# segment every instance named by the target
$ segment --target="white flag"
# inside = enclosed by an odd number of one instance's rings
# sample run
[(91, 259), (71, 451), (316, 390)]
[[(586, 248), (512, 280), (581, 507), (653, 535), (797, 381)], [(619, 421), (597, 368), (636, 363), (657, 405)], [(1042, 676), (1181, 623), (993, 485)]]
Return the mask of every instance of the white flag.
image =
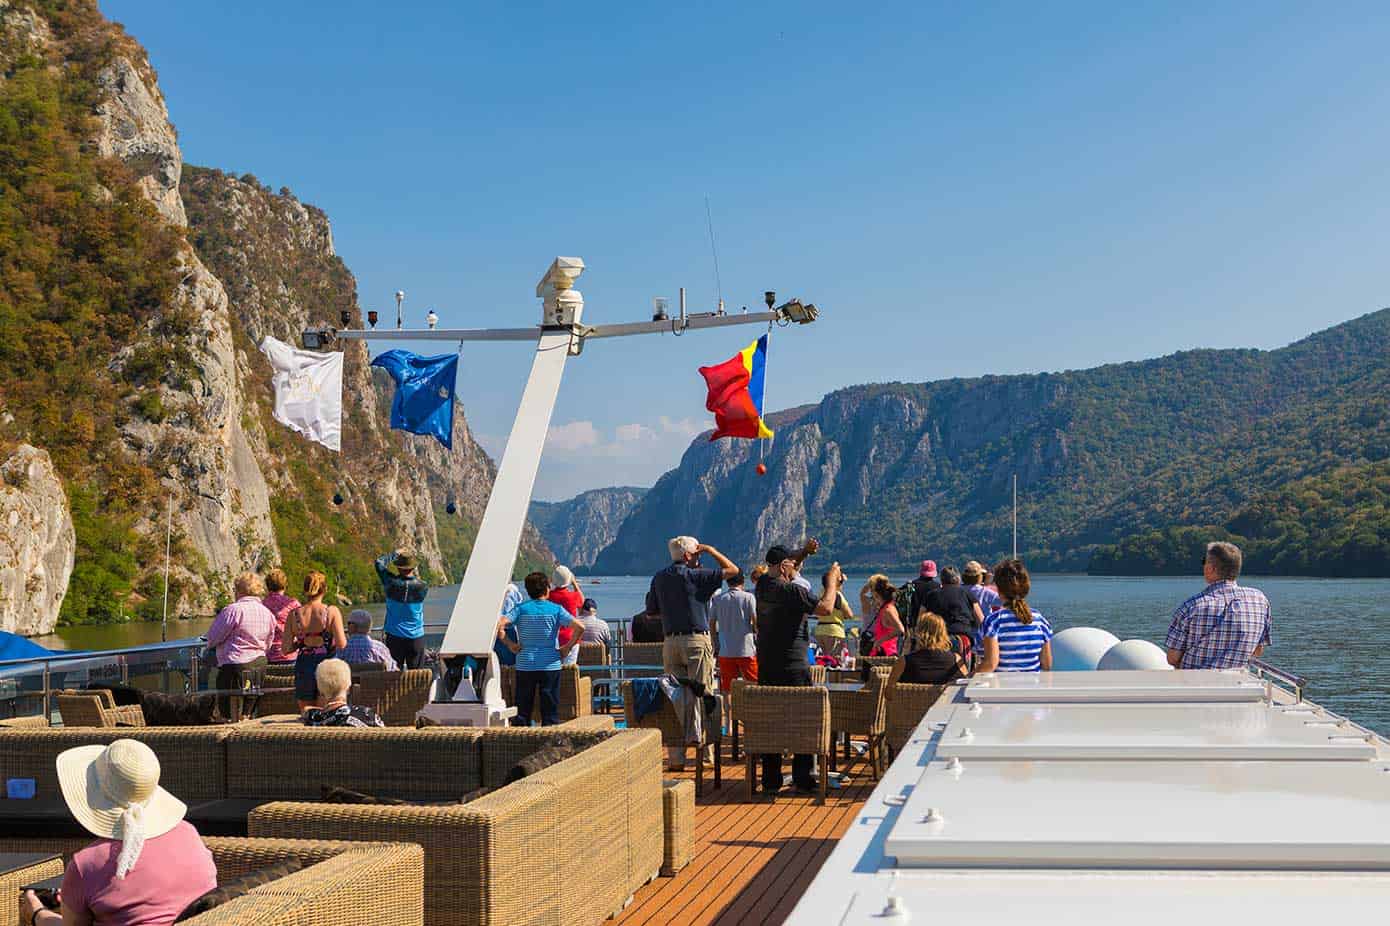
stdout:
[(275, 390), (274, 419), (334, 451), (341, 450), (342, 386), (343, 352), (322, 353), (297, 349), (267, 335), (259, 347), (268, 358), (275, 372), (272, 381)]

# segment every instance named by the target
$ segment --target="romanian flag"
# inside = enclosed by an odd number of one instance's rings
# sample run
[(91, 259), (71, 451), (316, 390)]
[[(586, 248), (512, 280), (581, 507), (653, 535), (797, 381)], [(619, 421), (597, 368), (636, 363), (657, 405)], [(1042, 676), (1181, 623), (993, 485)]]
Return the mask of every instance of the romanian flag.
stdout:
[(716, 427), (709, 440), (725, 437), (737, 437), (755, 439), (771, 439), (774, 433), (763, 420), (763, 400), (768, 338), (764, 335), (727, 361), (713, 366), (698, 369), (706, 381), (708, 390), (706, 408), (715, 414)]

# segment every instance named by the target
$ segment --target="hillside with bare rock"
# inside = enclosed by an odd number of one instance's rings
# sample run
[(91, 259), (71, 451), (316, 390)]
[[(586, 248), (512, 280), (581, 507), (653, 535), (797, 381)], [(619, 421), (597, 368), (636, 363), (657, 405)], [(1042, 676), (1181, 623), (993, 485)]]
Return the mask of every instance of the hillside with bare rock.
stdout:
[[(458, 578), (492, 481), (493, 467), (460, 420), (452, 454), (422, 439), (385, 430), (384, 391), (368, 374), (362, 349), (348, 357), (347, 452), (340, 461), (269, 421), (269, 372), (253, 346), (265, 332), (293, 342), (306, 320), (334, 321), (341, 310), (356, 312), (355, 283), (334, 254), (326, 217), (288, 196), (209, 171), (186, 169), (158, 81), (143, 49), (90, 0), (0, 0), (0, 370), (0, 445), (44, 450), (66, 498), (75, 556), (64, 592), (43, 592), (44, 612), (5, 622), (44, 633), (57, 621), (90, 622), (156, 614), (167, 515), (172, 514), (174, 541), (171, 599), (174, 614), (207, 614), (226, 597), (236, 572), (283, 562), (293, 572), (322, 567), (354, 598), (375, 593), (367, 556), (402, 544), (418, 547), (433, 579)], [(34, 600), (25, 589), (53, 584), (56, 570), (0, 569), (0, 593), (6, 601)], [(46, 561), (21, 531), (0, 532), (18, 564)], [(547, 559), (543, 542), (530, 530), (522, 556)], [(441, 524), (441, 513), (451, 502), (457, 513)], [(331, 503), (336, 490), (346, 498), (340, 509)]]

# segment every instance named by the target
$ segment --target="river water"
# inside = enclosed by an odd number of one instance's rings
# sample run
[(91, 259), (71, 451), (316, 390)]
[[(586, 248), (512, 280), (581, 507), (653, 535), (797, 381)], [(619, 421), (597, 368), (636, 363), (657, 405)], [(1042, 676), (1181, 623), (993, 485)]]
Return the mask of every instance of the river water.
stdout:
[[(1390, 664), (1381, 648), (1390, 643), (1390, 621), (1378, 616), (1380, 607), (1390, 599), (1390, 579), (1249, 578), (1244, 583), (1262, 588), (1271, 600), (1274, 616), (1273, 645), (1266, 654), (1266, 661), (1309, 678), (1308, 697), (1380, 732), (1390, 735)], [(1201, 588), (1201, 579), (1158, 577), (1104, 577), (1035, 574), (1030, 603), (1048, 617), (1056, 630), (1077, 626), (1101, 626), (1122, 639), (1143, 638), (1161, 645), (1174, 607)], [(37, 643), (55, 648), (112, 649), (160, 641), (159, 624), (132, 624), (60, 628), (55, 635), (36, 638)], [(628, 617), (642, 609), (648, 579), (635, 577), (598, 577), (583, 580), (585, 593), (599, 602), (601, 615), (611, 620)], [(446, 625), (457, 586), (433, 589), (426, 604), (426, 624)], [(201, 634), (210, 620), (170, 622), (167, 637), (172, 640)], [(851, 577), (846, 587), (858, 589), (863, 577)], [(380, 617), (384, 604), (366, 606)]]

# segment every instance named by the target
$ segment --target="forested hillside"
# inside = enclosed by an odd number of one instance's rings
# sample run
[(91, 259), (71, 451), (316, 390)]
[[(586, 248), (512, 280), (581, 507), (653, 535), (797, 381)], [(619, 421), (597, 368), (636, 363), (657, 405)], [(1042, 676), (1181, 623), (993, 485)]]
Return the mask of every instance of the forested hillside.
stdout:
[[(1356, 573), (1390, 574), (1390, 564), (1370, 566), (1386, 535), (1386, 520), (1354, 490), (1390, 455), (1390, 379), (1384, 361), (1390, 342), (1390, 309), (1358, 318), (1278, 350), (1197, 350), (1148, 361), (1058, 373), (854, 387), (831, 394), (818, 405), (785, 419), (769, 455), (768, 477), (754, 475), (751, 442), (695, 440), (676, 469), (662, 477), (599, 558), (595, 571), (644, 571), (662, 562), (661, 538), (687, 530), (747, 559), (769, 543), (819, 535), (830, 556), (855, 566), (904, 566), (926, 556), (948, 560), (996, 558), (1010, 552), (1010, 480), (1019, 476), (1019, 550), (1036, 568), (1085, 570), (1097, 549), (1096, 569), (1152, 571), (1140, 550), (1160, 548), (1153, 534), (1178, 526), (1219, 526), (1237, 533), (1248, 531), (1271, 570), (1317, 571), (1338, 555), (1357, 556)], [(1336, 522), (1319, 529), (1317, 516)], [(1190, 551), (1180, 554), (1190, 573)], [(1135, 533), (1142, 537), (1109, 549)]]
[[(251, 179), (185, 167), (157, 78), (140, 44), (103, 16), (93, 0), (0, 0), (0, 480), (0, 629), (44, 634), (57, 622), (99, 622), (158, 615), (162, 606), (165, 524), (173, 522), (171, 614), (204, 616), (225, 600), (236, 572), (282, 564), (297, 576), (310, 567), (327, 571), (333, 590), (359, 599), (379, 592), (369, 557), (399, 545), (416, 547), (433, 579), (458, 579), (494, 476), (492, 464), (472, 439), (460, 411), (452, 455), (425, 438), (387, 431), (381, 411), (385, 393), (372, 381), (360, 343), (349, 350), (345, 455), (332, 455), (269, 420), (269, 370), (254, 345), (266, 333), (294, 342), (308, 320), (336, 323), (341, 310), (359, 318), (353, 277), (334, 252), (326, 215)], [(550, 561), (542, 540), (530, 529), (522, 553), (529, 561)]]

